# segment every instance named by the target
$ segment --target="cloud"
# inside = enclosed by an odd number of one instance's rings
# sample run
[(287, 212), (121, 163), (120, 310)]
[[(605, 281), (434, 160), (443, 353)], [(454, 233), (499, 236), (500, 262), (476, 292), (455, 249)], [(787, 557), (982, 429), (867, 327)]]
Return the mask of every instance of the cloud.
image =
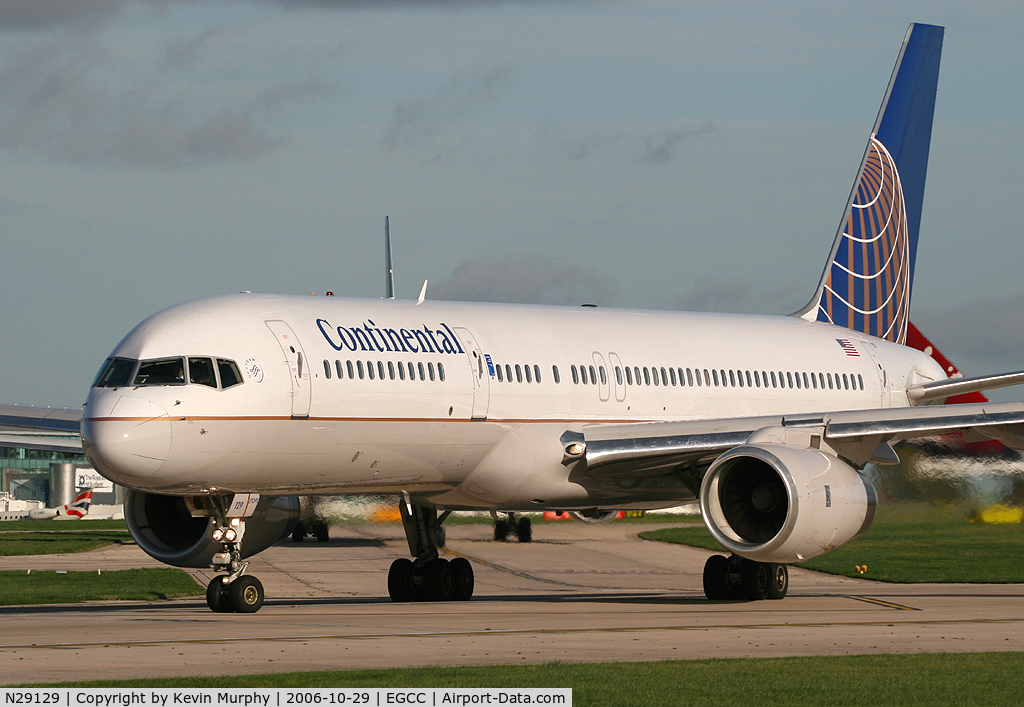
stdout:
[(713, 132), (715, 128), (711, 121), (696, 124), (682, 124), (645, 131), (641, 128), (633, 127), (610, 130), (602, 130), (590, 128), (580, 129), (544, 126), (535, 130), (535, 137), (542, 150), (561, 156), (571, 162), (581, 162), (594, 158), (620, 157), (629, 160), (661, 165), (672, 161), (679, 144)]
[(395, 102), (391, 122), (382, 139), (383, 144), (390, 148), (415, 146), (432, 143), (442, 136), (451, 125), (471, 112), (475, 108), (493, 103), (501, 87), (507, 82), (512, 70), (507, 66), (498, 66), (481, 72), (457, 75), (442, 89), (431, 97)]
[(614, 302), (618, 287), (613, 279), (568, 263), (560, 258), (551, 258), (538, 254), (519, 257), (507, 257), (500, 260), (468, 259), (458, 266), (450, 279), (433, 288), (429, 295), (431, 299), (532, 304), (573, 305), (590, 303), (608, 306)]
[(772, 282), (770, 286), (738, 280), (723, 280), (713, 277), (702, 277), (695, 282), (687, 294), (676, 297), (673, 301), (674, 308), (685, 311), (745, 313), (788, 314), (798, 309), (806, 303), (810, 292), (797, 292), (791, 287)]
[(74, 25), (101, 25), (131, 0), (3, 0), (0, 4), (0, 30), (25, 30), (32, 31)]
[(692, 138), (708, 134), (714, 130), (714, 125), (710, 120), (701, 124), (670, 129), (666, 129), (655, 134), (643, 138), (644, 153), (639, 161), (657, 164), (665, 164), (671, 161), (677, 145)]
[[(173, 80), (155, 83), (135, 82), (126, 87), (106, 85), (97, 77), (117, 71), (117, 59), (85, 38), (73, 41), (64, 37), (13, 52), (0, 68), (0, 149), (41, 153), (54, 160), (93, 164), (120, 164), (164, 168), (174, 168), (219, 161), (251, 159), (284, 143), (262, 125), (268, 115), (285, 104), (337, 91), (336, 83), (315, 79), (274, 84), (250, 99), (234, 99), (235, 105), (222, 104), (198, 108), (189, 99), (189, 87), (175, 89)], [(181, 61), (184, 55), (172, 49), (161, 54), (163, 61)], [(211, 38), (206, 31), (191, 43), (193, 49)]]
[(967, 376), (1024, 369), (1024, 293), (1016, 293), (997, 299), (974, 300), (954, 308), (942, 310), (925, 307), (914, 307), (911, 319), (932, 342)]

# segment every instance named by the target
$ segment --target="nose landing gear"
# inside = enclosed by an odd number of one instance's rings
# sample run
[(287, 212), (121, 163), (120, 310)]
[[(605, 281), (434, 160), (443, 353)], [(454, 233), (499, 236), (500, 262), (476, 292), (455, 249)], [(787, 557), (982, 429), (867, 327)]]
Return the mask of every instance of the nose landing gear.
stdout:
[(241, 558), (241, 541), (245, 528), (244, 520), (236, 517), (229, 519), (218, 517), (216, 526), (212, 533), (213, 539), (222, 543), (222, 551), (213, 555), (212, 562), (215, 571), (227, 573), (215, 577), (208, 585), (206, 595), (207, 604), (211, 611), (218, 613), (254, 613), (262, 607), (266, 595), (261, 582), (253, 576), (244, 575), (249, 563)]

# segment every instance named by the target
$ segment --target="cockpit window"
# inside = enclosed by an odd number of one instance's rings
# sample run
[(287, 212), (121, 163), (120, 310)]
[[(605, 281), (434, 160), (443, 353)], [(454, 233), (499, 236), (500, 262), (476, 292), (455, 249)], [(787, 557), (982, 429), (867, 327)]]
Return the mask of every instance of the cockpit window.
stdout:
[(217, 359), (217, 363), (221, 381), (221, 388), (226, 389), (243, 382), (238, 368), (234, 361), (222, 359)]
[(131, 375), (137, 363), (135, 359), (119, 358), (108, 358), (101, 369), (94, 383), (94, 387), (120, 387), (127, 386), (131, 379)]
[(168, 358), (166, 359), (144, 360), (140, 365), (134, 381), (134, 386), (177, 385), (184, 385), (185, 381), (184, 364), (184, 358)]
[(214, 388), (218, 387), (215, 375), (213, 361), (209, 358), (195, 358), (191, 357), (188, 359), (189, 379), (189, 383), (204, 385)]

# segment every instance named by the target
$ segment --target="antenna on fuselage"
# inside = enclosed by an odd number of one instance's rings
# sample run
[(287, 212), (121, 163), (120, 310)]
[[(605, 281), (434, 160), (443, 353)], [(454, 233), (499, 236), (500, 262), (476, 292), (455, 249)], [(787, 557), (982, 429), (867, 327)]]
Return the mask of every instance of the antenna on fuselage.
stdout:
[(394, 281), (391, 244), (389, 226), (389, 219), (387, 215), (385, 217), (385, 261), (386, 267), (385, 280), (386, 298), (391, 299), (395, 299), (394, 288)]

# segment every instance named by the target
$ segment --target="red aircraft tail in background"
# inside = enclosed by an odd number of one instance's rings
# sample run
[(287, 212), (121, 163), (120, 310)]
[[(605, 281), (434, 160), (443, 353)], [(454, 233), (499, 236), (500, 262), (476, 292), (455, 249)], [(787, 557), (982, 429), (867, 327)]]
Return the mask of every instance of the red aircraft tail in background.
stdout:
[[(936, 362), (940, 364), (948, 377), (959, 377), (963, 375), (920, 331), (912, 322), (908, 322), (906, 345), (921, 351), (932, 357)], [(952, 433), (941, 437), (952, 443), (952, 446), (963, 449), (969, 453), (977, 455), (1006, 455), (1010, 450), (1000, 442), (994, 440), (971, 443), (964, 443), (962, 433)], [(945, 400), (945, 404), (984, 403), (989, 399), (981, 392), (971, 392), (950, 397)]]

